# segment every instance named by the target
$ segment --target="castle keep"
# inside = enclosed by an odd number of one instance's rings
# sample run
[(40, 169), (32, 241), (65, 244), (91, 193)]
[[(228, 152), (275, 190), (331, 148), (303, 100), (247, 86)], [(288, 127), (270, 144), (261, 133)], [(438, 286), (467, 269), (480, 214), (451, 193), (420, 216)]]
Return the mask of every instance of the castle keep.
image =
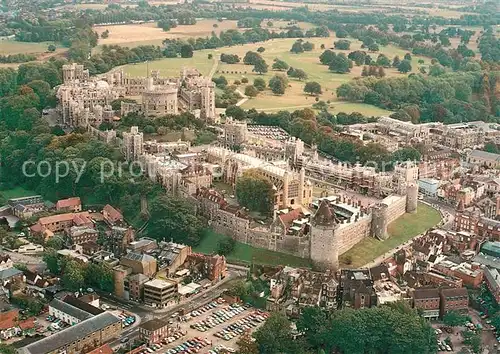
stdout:
[(346, 252), (356, 244), (365, 238), (371, 236), (383, 240), (388, 238), (387, 226), (392, 222), (407, 212), (416, 213), (418, 198), (418, 190), (414, 184), (410, 184), (407, 188), (407, 195), (392, 195), (384, 199), (367, 210), (361, 207), (352, 200), (344, 200), (325, 198), (321, 199), (317, 209), (311, 220), (310, 245), (310, 258), (318, 267), (338, 269), (339, 264), (339, 256)]
[(121, 70), (111, 72), (100, 78), (90, 76), (88, 70), (84, 70), (83, 65), (79, 65), (73, 64), (63, 66), (63, 84), (56, 90), (59, 103), (58, 108), (64, 124), (75, 127), (99, 126), (103, 122), (112, 122), (116, 114), (111, 107), (111, 102), (119, 98), (128, 97), (141, 97), (137, 103), (122, 102), (120, 112), (122, 116), (134, 112), (150, 117), (177, 114), (182, 111), (188, 111), (211, 123), (217, 121), (215, 110), (215, 84), (208, 78), (204, 77), (195, 69), (183, 69), (178, 77), (161, 77), (158, 71), (152, 71), (149, 77), (130, 77)]

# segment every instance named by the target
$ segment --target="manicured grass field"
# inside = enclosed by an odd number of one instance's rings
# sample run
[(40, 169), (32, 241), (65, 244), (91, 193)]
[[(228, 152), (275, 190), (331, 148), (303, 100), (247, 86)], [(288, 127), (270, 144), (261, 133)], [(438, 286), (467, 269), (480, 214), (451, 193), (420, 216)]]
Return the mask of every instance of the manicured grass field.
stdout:
[(55, 43), (49, 42), (34, 43), (28, 42), (22, 42), (11, 40), (2, 40), (0, 43), (0, 55), (19, 54), (19, 53), (30, 54), (38, 54), (46, 52), (49, 45)]
[(0, 191), (0, 194), (6, 199), (17, 198), (29, 196), (37, 195), (38, 193), (25, 189), (21, 187), (15, 187), (15, 188), (7, 190)]
[[(235, 248), (231, 254), (226, 256), (228, 261), (232, 261), (248, 263), (254, 262), (255, 264), (274, 265), (286, 265), (300, 267), (310, 267), (311, 265), (310, 260), (282, 253), (254, 247), (243, 243), (237, 242)], [(208, 230), (202, 241), (193, 251), (208, 254), (216, 252), (219, 241), (226, 238), (226, 236), (218, 234), (210, 230)]]
[(192, 58), (169, 58), (160, 60), (152, 61), (148, 63), (130, 64), (123, 67), (126, 73), (132, 76), (146, 76), (148, 66), (150, 70), (160, 70), (160, 74), (163, 76), (179, 76), (182, 68), (185, 67), (197, 68), (203, 75), (208, 75), (213, 65), (213, 60), (209, 59), (204, 51), (197, 51)]
[[(405, 214), (401, 217), (390, 224), (388, 228), (388, 232), (390, 236), (387, 240), (380, 241), (372, 237), (367, 238), (360, 242), (347, 252), (340, 257), (340, 266), (343, 268), (355, 268), (363, 266), (396, 247), (406, 242), (412, 238), (422, 233), (439, 223), (441, 218), (439, 212), (433, 208), (423, 203), (419, 203), (417, 214)], [(347, 265), (346, 261), (349, 257), (352, 262)]]

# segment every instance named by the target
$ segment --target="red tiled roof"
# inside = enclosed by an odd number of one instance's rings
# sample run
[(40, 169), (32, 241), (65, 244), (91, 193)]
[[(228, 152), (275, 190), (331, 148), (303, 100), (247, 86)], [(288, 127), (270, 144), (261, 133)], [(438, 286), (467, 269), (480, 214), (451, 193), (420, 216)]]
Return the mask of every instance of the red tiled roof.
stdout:
[(34, 318), (30, 318), (23, 321), (18, 324), (21, 329), (23, 330), (30, 329), (35, 327)]
[(104, 345), (93, 350), (87, 353), (88, 354), (112, 354), (114, 353), (109, 344), (104, 344)]
[(81, 202), (80, 197), (71, 197), (73, 198), (69, 198), (60, 200), (57, 201), (56, 206), (57, 209), (74, 207), (77, 206), (81, 205)]
[(302, 212), (301, 208), (296, 208), (289, 212), (288, 213), (279, 215), (279, 217), (285, 226), (288, 228), (292, 222), (298, 218), (302, 213)]
[(108, 205), (105, 205), (103, 209), (103, 214), (104, 212), (107, 214), (107, 218), (114, 222), (121, 220), (123, 220), (123, 217), (121, 213), (111, 205), (107, 204)]

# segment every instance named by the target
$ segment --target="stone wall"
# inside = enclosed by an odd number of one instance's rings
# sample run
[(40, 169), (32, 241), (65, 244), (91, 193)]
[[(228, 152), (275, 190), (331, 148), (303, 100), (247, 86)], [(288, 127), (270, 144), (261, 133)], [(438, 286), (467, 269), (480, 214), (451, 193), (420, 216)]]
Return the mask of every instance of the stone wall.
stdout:
[(346, 225), (342, 225), (335, 233), (335, 237), (337, 238), (338, 252), (339, 256), (346, 252), (354, 246), (365, 238), (370, 236), (370, 232), (372, 219), (371, 215), (367, 215), (356, 222)]

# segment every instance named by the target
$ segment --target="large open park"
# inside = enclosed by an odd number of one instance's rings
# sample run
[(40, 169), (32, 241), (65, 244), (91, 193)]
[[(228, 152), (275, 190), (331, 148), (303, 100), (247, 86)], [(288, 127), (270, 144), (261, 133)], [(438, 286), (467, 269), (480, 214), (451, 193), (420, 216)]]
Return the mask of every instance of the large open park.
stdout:
[[(323, 92), (318, 98), (324, 101), (330, 101), (330, 109), (332, 113), (344, 112), (348, 113), (358, 112), (368, 116), (377, 116), (390, 114), (391, 112), (370, 105), (338, 101), (336, 95), (336, 88), (344, 83), (361, 76), (362, 66), (354, 66), (349, 74), (338, 74), (330, 72), (327, 66), (320, 64), (319, 57), (324, 50), (320, 48), (323, 44), (326, 48), (333, 48), (333, 44), (337, 39), (333, 33), (327, 38), (310, 38), (305, 40), (314, 44), (314, 50), (297, 54), (289, 52), (296, 39), (275, 39), (270, 41), (216, 49), (195, 51), (192, 58), (170, 58), (138, 64), (131, 64), (124, 66), (125, 72), (133, 76), (144, 76), (148, 70), (159, 70), (162, 75), (177, 75), (183, 67), (195, 67), (206, 76), (216, 64), (215, 76), (224, 76), (231, 84), (246, 77), (251, 84), (257, 76), (267, 81), (273, 76), (284, 72), (270, 70), (263, 75), (252, 72), (253, 66), (242, 64), (227, 64), (217, 61), (221, 54), (236, 54), (242, 59), (248, 51), (256, 51), (260, 46), (266, 50), (261, 54), (271, 68), (274, 59), (279, 58), (295, 68), (304, 70), (308, 74), (308, 79), (302, 81), (291, 79), (285, 95), (277, 96), (268, 90), (245, 102), (241, 107), (246, 109), (253, 108), (266, 111), (293, 110), (312, 106), (315, 102), (315, 97), (305, 94), (303, 90), (306, 81), (316, 81), (321, 84)], [(391, 59), (396, 55), (403, 57), (407, 52), (392, 45), (380, 47), (380, 52), (370, 54), (375, 59), (380, 54), (385, 54)], [(413, 56), (412, 61), (413, 72), (417, 72), (420, 65), (427, 65), (431, 62), (429, 58)], [(351, 38), (351, 45), (349, 50), (333, 50), (338, 53), (343, 51), (346, 55), (351, 51), (360, 50), (362, 43)], [(403, 76), (394, 68), (385, 69), (387, 76)], [(240, 85), (239, 89), (243, 92), (246, 85)], [(418, 60), (423, 60), (425, 64), (419, 64)], [(213, 55), (214, 59), (209, 59), (209, 54)]]

